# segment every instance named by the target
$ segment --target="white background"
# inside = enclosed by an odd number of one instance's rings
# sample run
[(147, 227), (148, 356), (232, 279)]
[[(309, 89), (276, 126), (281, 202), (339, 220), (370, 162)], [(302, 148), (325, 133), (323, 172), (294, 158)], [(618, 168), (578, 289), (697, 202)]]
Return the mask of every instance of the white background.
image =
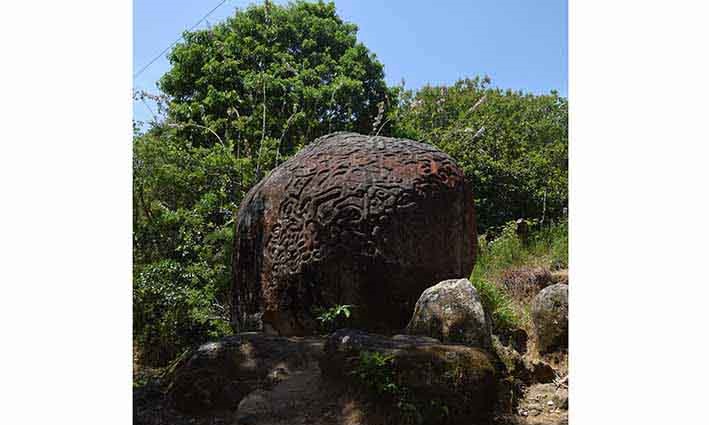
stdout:
[[(707, 347), (707, 268), (709, 159), (707, 152), (709, 112), (707, 48), (709, 8), (704, 1), (570, 1), (571, 233), (571, 424), (692, 424), (706, 421)], [(2, 126), (0, 154), (0, 393), (0, 424), (127, 424), (132, 420), (131, 386), (131, 2), (64, 1), (3, 2), (1, 8), (0, 122)]]

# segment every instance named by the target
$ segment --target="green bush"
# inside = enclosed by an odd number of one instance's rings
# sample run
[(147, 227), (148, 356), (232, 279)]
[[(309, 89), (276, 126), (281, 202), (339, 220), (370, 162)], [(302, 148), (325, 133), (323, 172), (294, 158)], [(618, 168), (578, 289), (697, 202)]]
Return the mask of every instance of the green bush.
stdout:
[(317, 307), (313, 309), (313, 313), (316, 315), (316, 319), (319, 323), (322, 330), (326, 332), (331, 332), (340, 326), (341, 326), (351, 317), (352, 311), (356, 306), (352, 305), (337, 305), (329, 308)]
[(164, 366), (186, 348), (229, 333), (230, 329), (226, 322), (214, 309), (215, 298), (211, 287), (199, 287), (195, 285), (196, 276), (183, 268), (177, 261), (165, 260), (141, 268), (134, 277), (133, 296), (133, 331), (135, 341), (138, 345), (142, 364)]

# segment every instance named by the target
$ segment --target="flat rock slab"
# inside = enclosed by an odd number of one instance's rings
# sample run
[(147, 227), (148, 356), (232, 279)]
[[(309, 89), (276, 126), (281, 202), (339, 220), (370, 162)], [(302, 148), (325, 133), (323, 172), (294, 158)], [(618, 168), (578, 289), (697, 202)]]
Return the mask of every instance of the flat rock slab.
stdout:
[(245, 333), (205, 344), (184, 354), (166, 373), (167, 396), (173, 406), (180, 411), (197, 414), (236, 407), (243, 397), (256, 389), (269, 387), (277, 384), (282, 377), (295, 371), (307, 368), (313, 361), (317, 361), (322, 354), (323, 345), (321, 340), (313, 339), (277, 337), (256, 333)]

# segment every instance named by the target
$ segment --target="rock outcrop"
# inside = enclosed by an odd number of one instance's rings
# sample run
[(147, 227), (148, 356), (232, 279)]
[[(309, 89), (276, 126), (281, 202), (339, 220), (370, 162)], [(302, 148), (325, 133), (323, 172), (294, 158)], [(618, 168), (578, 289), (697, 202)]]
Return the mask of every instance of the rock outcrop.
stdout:
[(261, 311), (264, 328), (282, 335), (306, 335), (317, 329), (312, 314), (313, 307), (329, 307), (339, 304), (356, 305), (354, 324), (369, 330), (400, 330), (406, 325), (418, 296), (433, 282), (469, 275), (474, 263), (476, 240), (472, 193), (463, 173), (450, 156), (429, 145), (409, 140), (367, 136), (351, 133), (335, 133), (316, 140), (276, 169), (249, 192), (240, 206), (236, 223), (233, 289), (234, 327), (240, 330), (239, 321)]
[(168, 399), (174, 407), (181, 411), (193, 414), (202, 414), (222, 409), (231, 409), (236, 408), (240, 400), (254, 390), (271, 386), (278, 382), (280, 376), (305, 368), (311, 363), (316, 362), (322, 352), (322, 342), (314, 340), (292, 339), (255, 333), (244, 333), (208, 343), (188, 352), (175, 362), (166, 373), (165, 379)]
[(559, 283), (547, 287), (540, 291), (534, 299), (532, 305), (532, 318), (534, 323), (537, 336), (537, 345), (540, 353), (546, 353), (561, 349), (568, 348), (568, 285)]
[[(426, 423), (461, 423), (478, 420), (489, 416), (494, 405), (496, 397), (495, 371), (490, 354), (480, 349), (458, 345), (444, 345), (432, 338), (407, 335), (390, 337), (346, 329), (341, 329), (328, 336), (320, 366), (324, 376), (356, 385), (379, 389), (373, 395), (383, 401), (395, 405), (399, 402), (410, 405), (419, 415), (425, 415), (428, 409), (435, 407), (441, 409), (437, 412), (427, 412), (433, 415)], [(365, 360), (375, 352), (379, 359), (387, 359), (386, 363), (365, 364)]]
[(554, 283), (552, 274), (549, 269), (542, 267), (534, 267), (524, 266), (505, 270), (501, 275), (500, 281), (508, 294), (519, 300), (529, 301), (542, 289)]
[(413, 315), (406, 329), (408, 334), (429, 336), (438, 339), (444, 343), (458, 343), (473, 347), (488, 349), (491, 347), (491, 323), (484, 310), (480, 297), (470, 281), (466, 279), (451, 279), (439, 283), (425, 290), (417, 301)]

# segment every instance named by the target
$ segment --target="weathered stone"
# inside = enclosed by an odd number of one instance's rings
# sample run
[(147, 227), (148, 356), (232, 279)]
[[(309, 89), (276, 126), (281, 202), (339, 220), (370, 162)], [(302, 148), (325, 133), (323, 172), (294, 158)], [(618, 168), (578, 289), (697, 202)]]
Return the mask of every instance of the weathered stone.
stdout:
[(474, 347), (489, 349), (491, 345), (491, 325), (484, 310), (480, 297), (470, 281), (466, 279), (451, 279), (439, 283), (425, 290), (417, 301), (413, 315), (407, 327), (407, 333), (417, 335), (425, 335), (438, 339), (444, 343), (459, 343)]
[(534, 298), (532, 305), (532, 317), (535, 327), (539, 352), (544, 353), (550, 352), (568, 347), (568, 285), (559, 283), (545, 288)]
[(525, 359), (524, 363), (525, 367), (528, 372), (529, 379), (528, 383), (550, 383), (554, 381), (556, 374), (553, 368), (548, 364), (542, 361), (535, 360)]
[(524, 301), (530, 300), (544, 288), (552, 284), (552, 274), (549, 269), (542, 267), (535, 267), (523, 266), (504, 271), (501, 275), (500, 280), (507, 293), (511, 295), (516, 299)]
[(217, 342), (210, 342), (186, 353), (166, 372), (167, 394), (169, 400), (178, 410), (195, 414), (201, 414), (220, 409), (235, 408), (241, 399), (253, 390), (269, 386), (277, 382), (279, 374), (284, 374), (306, 367), (308, 363), (317, 360), (322, 353), (322, 342), (298, 339), (297, 340), (255, 333), (247, 333), (225, 338)]
[(568, 269), (562, 269), (560, 270), (554, 271), (552, 274), (552, 279), (553, 283), (563, 283), (568, 285), (569, 281)]
[(495, 377), (496, 373), (490, 356), (486, 351), (476, 348), (459, 345), (443, 345), (425, 337), (409, 336), (405, 338), (394, 338), (342, 328), (329, 336), (325, 345), (325, 353), (319, 363), (324, 376), (358, 385), (368, 384), (354, 371), (359, 370), (362, 352), (377, 353), (392, 358), (391, 363), (383, 367), (389, 368), (376, 373), (388, 374), (399, 390), (407, 394), (407, 402), (423, 407), (439, 402), (446, 406), (448, 423), (460, 423), (485, 417), (490, 414), (497, 396)]
[(527, 385), (553, 382), (556, 377), (556, 372), (548, 363), (538, 360), (533, 360), (529, 358), (521, 356), (516, 350), (503, 346), (497, 336), (493, 336), (492, 341), (492, 351), (504, 366), (504, 372), (515, 379)]
[(429, 145), (409, 140), (367, 136), (351, 133), (335, 133), (318, 139), (276, 169), (249, 192), (240, 206), (236, 224), (233, 287), (234, 327), (248, 315), (262, 311), (264, 327), (283, 335), (311, 334), (317, 327), (312, 314), (314, 306), (329, 307), (339, 304), (356, 305), (353, 323), (371, 330), (399, 330), (404, 327), (419, 295), (430, 283), (471, 274), (474, 261), (476, 240), (472, 193), (462, 171), (448, 155)]

